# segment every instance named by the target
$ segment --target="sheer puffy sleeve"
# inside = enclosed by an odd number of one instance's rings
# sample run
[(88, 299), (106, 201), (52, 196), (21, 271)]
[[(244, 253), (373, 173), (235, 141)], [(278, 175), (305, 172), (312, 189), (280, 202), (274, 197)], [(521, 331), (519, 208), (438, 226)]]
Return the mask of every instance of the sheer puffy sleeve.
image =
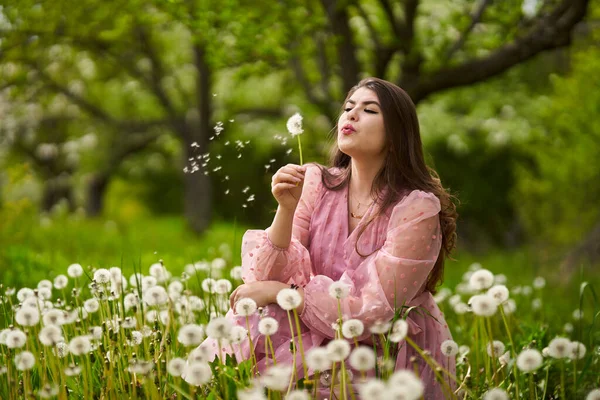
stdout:
[[(421, 292), (438, 257), (441, 247), (441, 235), (439, 217), (440, 203), (437, 197), (431, 193), (415, 190), (397, 204), (391, 214), (383, 247), (363, 260), (355, 270), (345, 271), (340, 280), (350, 288), (348, 296), (340, 301), (344, 321), (351, 318), (361, 320), (366, 328), (359, 341), (371, 336), (368, 327), (377, 321), (388, 321), (394, 316), (394, 309), (408, 303)], [(338, 300), (329, 295), (329, 287), (333, 282), (331, 278), (323, 275), (316, 275), (305, 288), (304, 308), (300, 316), (306, 325), (327, 337), (333, 337), (334, 332), (331, 326), (338, 318)]]
[(287, 248), (279, 248), (268, 239), (267, 230), (248, 230), (244, 235), (242, 241), (242, 278), (246, 284), (255, 281), (275, 280), (290, 284), (305, 285), (309, 280), (311, 269), (311, 262), (308, 250), (309, 242), (309, 231), (312, 215), (317, 197), (322, 189), (321, 174), (320, 169), (313, 165), (308, 165), (306, 171), (302, 194), (294, 215), (291, 242)]

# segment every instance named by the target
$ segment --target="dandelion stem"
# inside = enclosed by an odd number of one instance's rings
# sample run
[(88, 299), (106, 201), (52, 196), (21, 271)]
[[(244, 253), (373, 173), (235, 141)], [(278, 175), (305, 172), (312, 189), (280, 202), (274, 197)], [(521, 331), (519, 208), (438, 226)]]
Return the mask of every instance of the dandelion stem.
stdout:
[(565, 392), (565, 365), (564, 360), (560, 360), (561, 368), (561, 397), (562, 399), (566, 399)]
[[(511, 348), (514, 355), (516, 358), (516, 349), (513, 341), (511, 332), (509, 328), (505, 313), (504, 312), (502, 304), (499, 308), (505, 328), (511, 344)], [(513, 364), (513, 369), (515, 376), (515, 383), (516, 397), (514, 398), (520, 399), (519, 390), (519, 378), (518, 369), (515, 361)]]
[(303, 156), (301, 142), (300, 136), (302, 135), (296, 135), (298, 140), (299, 155), (300, 159), (300, 165), (303, 165)]
[(249, 341), (249, 345), (251, 354), (251, 358), (253, 366), (253, 370), (254, 370), (258, 371), (256, 355), (255, 356), (254, 346), (251, 335), (251, 333), (248, 316), (245, 317), (246, 321), (247, 333)]
[(293, 310), (298, 336), (298, 341), (300, 348), (300, 352), (302, 361), (303, 371), (303, 375), (304, 379), (308, 379), (308, 372), (305, 359), (303, 345), (301, 329), (299, 318), (298, 314), (296, 309)]
[(292, 385), (295, 380), (296, 376), (296, 345), (295, 341), (293, 325), (289, 310), (287, 310), (288, 321), (290, 326), (290, 330), (292, 346), (292, 373), (291, 375), (289, 384), (287, 394), (291, 391)]

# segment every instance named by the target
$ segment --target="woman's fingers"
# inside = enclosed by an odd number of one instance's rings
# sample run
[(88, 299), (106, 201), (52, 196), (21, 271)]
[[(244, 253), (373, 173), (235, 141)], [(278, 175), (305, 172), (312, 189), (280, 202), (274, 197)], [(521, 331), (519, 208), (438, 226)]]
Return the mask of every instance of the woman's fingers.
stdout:
[(298, 188), (298, 184), (286, 183), (277, 183), (279, 184), (275, 184), (272, 188), (272, 192), (275, 196), (275, 194), (279, 194), (286, 190), (295, 189), (293, 188)]
[(298, 175), (294, 175), (287, 173), (281, 172), (283, 173), (278, 173), (274, 175), (272, 180), (272, 184), (282, 183), (285, 182), (290, 183), (290, 182), (295, 184), (296, 183), (300, 182), (303, 180), (303, 176), (299, 177)]

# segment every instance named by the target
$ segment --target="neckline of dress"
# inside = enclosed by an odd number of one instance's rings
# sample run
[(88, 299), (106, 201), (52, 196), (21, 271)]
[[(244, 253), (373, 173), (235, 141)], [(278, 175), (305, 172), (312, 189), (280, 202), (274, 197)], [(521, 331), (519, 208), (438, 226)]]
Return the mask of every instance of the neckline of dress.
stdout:
[(350, 196), (349, 189), (349, 184), (347, 184), (344, 191), (344, 197), (346, 205), (345, 210), (345, 241), (348, 241), (357, 229), (362, 225), (365, 218), (370, 214), (371, 210), (376, 202), (377, 201), (373, 201), (365, 211), (362, 217), (359, 221), (355, 228), (350, 232), (350, 211), (349, 206), (350, 208), (349, 200)]

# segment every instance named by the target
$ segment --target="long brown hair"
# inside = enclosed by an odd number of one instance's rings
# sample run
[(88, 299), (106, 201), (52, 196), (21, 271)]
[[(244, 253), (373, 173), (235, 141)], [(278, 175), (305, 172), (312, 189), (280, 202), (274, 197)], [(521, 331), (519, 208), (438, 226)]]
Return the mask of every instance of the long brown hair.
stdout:
[[(381, 105), (385, 128), (386, 146), (389, 150), (382, 167), (374, 179), (371, 192), (377, 198), (378, 212), (360, 230), (359, 237), (373, 220), (384, 213), (412, 190), (420, 190), (434, 194), (440, 200), (441, 210), (439, 216), (442, 234), (442, 246), (439, 256), (427, 282), (426, 289), (435, 294), (437, 285), (443, 280), (444, 261), (454, 249), (456, 242), (456, 220), (458, 216), (455, 203), (457, 199), (444, 188), (437, 173), (425, 164), (419, 125), (415, 105), (407, 93), (399, 87), (382, 79), (371, 77), (362, 80), (350, 90), (342, 107), (355, 91), (364, 87), (375, 92)], [(340, 190), (350, 183), (351, 171), (351, 157), (343, 153), (336, 144), (332, 148), (329, 166), (340, 168), (339, 173), (331, 172), (328, 168), (321, 166), (323, 185), (331, 190)], [(358, 251), (358, 239), (355, 248), (359, 255), (367, 257)]]

